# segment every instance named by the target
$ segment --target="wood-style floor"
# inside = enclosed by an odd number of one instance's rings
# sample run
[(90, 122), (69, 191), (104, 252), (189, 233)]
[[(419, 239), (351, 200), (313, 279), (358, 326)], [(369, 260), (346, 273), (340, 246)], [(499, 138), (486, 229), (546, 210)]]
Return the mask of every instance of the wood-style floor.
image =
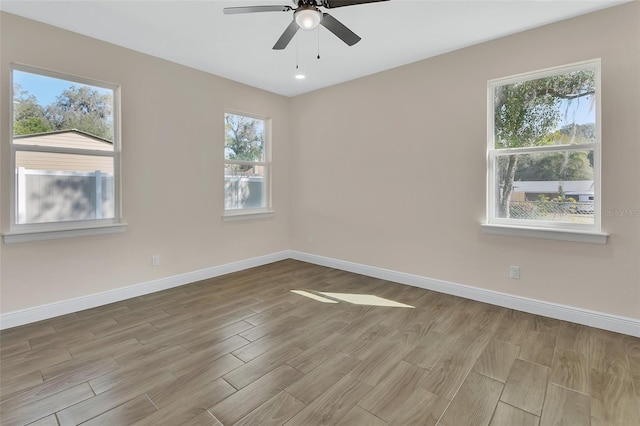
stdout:
[[(1, 332), (1, 390), (0, 421), (2, 425), (181, 425), (441, 425), (445, 426), (486, 425), (640, 425), (640, 339), (300, 262), (289, 260)], [(373, 295), (414, 307), (373, 306), (342, 301), (339, 293), (318, 301), (290, 290)]]

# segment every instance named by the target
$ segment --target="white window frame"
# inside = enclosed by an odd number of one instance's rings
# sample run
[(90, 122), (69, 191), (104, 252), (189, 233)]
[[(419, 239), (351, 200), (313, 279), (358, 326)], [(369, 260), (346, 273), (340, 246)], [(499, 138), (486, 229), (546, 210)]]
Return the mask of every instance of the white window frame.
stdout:
[[(601, 59), (590, 60), (507, 77), (490, 80), (487, 87), (487, 168), (486, 201), (486, 221), (482, 225), (483, 232), (489, 234), (549, 239), (598, 244), (606, 244), (608, 234), (601, 230), (601, 88)], [(591, 143), (571, 145), (558, 145), (504, 149), (495, 149), (494, 89), (500, 86), (558, 75), (592, 68), (595, 72), (596, 93), (595, 114), (596, 118), (595, 129), (595, 141)], [(502, 155), (548, 152), (585, 151), (594, 150), (594, 224), (586, 224), (503, 218), (496, 216), (496, 169), (497, 163), (496, 158)]]
[[(225, 152), (226, 143), (223, 137), (223, 148), (222, 152), (223, 160), (222, 182), (223, 186), (223, 221), (230, 221), (267, 218), (274, 216), (275, 212), (272, 208), (271, 168), (271, 118), (264, 116), (232, 109), (225, 109), (224, 116), (228, 114), (241, 116), (265, 122), (264, 123), (264, 161), (252, 161), (230, 160), (226, 159)], [(265, 207), (254, 209), (245, 208), (235, 209), (226, 209), (224, 199), (225, 194), (224, 185), (224, 176), (227, 164), (248, 165), (260, 166), (264, 167), (264, 173)], [(224, 135), (226, 139), (226, 129)]]
[[(9, 122), (10, 158), (9, 177), (10, 185), (9, 198), (10, 196), (9, 230), (3, 233), (3, 240), (6, 244), (45, 240), (118, 233), (125, 231), (127, 224), (122, 220), (121, 207), (121, 171), (120, 90), (120, 85), (19, 64), (11, 64), (10, 81), (10, 118)], [(86, 150), (73, 148), (64, 148), (22, 145), (18, 147), (14, 142), (13, 130), (14, 114), (13, 101), (14, 97), (13, 86), (14, 71), (19, 71), (107, 89), (113, 91), (113, 114), (114, 130), (113, 151)], [(84, 155), (108, 157), (113, 158), (114, 174), (114, 218), (22, 224), (17, 221), (17, 196), (16, 155), (17, 151), (24, 151)]]

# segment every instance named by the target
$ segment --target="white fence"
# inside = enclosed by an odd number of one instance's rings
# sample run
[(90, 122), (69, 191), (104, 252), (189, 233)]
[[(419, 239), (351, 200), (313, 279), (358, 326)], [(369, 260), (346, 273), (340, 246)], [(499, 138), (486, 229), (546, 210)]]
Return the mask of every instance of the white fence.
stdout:
[(266, 206), (266, 191), (264, 177), (258, 176), (230, 175), (228, 173), (225, 177), (225, 209), (229, 210), (236, 209), (254, 209)]
[(98, 170), (93, 172), (75, 172), (25, 169), (21, 167), (16, 169), (16, 214), (18, 223), (39, 223), (78, 220), (86, 220), (108, 218), (114, 218), (114, 174), (102, 172)]

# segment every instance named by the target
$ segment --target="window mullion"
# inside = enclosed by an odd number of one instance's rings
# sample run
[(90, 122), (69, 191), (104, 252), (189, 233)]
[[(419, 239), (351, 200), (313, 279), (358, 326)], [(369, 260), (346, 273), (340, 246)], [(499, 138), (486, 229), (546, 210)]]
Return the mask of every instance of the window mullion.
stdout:
[(32, 145), (22, 145), (13, 143), (13, 146), (16, 151), (27, 151), (31, 152), (52, 153), (66, 154), (79, 155), (98, 156), (107, 157), (115, 157), (115, 151), (90, 150), (75, 148), (71, 148), (55, 147)]
[(596, 143), (585, 143), (583, 144), (557, 145), (548, 145), (531, 147), (504, 149), (493, 149), (489, 151), (496, 156), (501, 156), (522, 154), (552, 152), (575, 151), (587, 151), (595, 149), (597, 145)]
[(225, 160), (225, 164), (245, 165), (248, 166), (254, 165), (261, 166), (265, 166), (268, 164), (265, 162), (254, 161), (234, 160)]

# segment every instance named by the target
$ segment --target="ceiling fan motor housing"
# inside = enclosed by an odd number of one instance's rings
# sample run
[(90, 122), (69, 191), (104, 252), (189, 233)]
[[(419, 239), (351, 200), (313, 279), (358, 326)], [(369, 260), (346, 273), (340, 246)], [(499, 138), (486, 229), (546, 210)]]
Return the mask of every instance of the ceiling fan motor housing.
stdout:
[(294, 13), (294, 18), (296, 22), (301, 29), (310, 30), (316, 28), (320, 23), (322, 19), (323, 15), (321, 11), (314, 5), (308, 4), (303, 4), (298, 7)]

